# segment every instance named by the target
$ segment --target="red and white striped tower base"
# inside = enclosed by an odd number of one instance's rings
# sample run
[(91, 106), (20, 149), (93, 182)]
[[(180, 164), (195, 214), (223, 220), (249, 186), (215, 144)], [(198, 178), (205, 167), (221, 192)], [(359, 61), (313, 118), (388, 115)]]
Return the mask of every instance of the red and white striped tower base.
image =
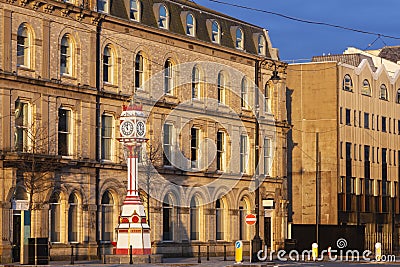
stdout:
[[(138, 107), (132, 106), (124, 107), (124, 111), (121, 115), (121, 136), (120, 141), (123, 142), (127, 150), (127, 162), (128, 176), (127, 195), (123, 203), (120, 216), (119, 217), (119, 223), (116, 229), (117, 235), (117, 242), (115, 250), (115, 254), (124, 255), (129, 255), (132, 246), (132, 255), (142, 255), (151, 254), (150, 228), (147, 222), (145, 210), (139, 196), (138, 179), (138, 152), (141, 147), (142, 143), (146, 141), (144, 134), (145, 129), (141, 129), (142, 125), (137, 127), (136, 125), (141, 121), (143, 122), (143, 114)], [(131, 132), (131, 127), (125, 125), (126, 129), (122, 131), (123, 124), (127, 121), (132, 122), (135, 129)]]

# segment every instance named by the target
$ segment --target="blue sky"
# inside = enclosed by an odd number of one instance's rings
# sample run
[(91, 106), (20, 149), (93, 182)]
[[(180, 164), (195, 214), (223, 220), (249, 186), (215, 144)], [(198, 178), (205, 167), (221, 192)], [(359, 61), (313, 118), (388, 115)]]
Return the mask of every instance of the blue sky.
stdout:
[(386, 45), (400, 45), (400, 0), (302, 0), (219, 0), (221, 1), (282, 14), (300, 19), (327, 23), (364, 31), (372, 32), (399, 38), (394, 40), (383, 36), (376, 40), (379, 36), (359, 33), (331, 27), (303, 23), (286, 19), (278, 16), (215, 3), (208, 0), (193, 0), (198, 4), (262, 27), (268, 30), (273, 46), (280, 50), (280, 60), (289, 60), (310, 59), (313, 55), (332, 54), (340, 54), (349, 46), (365, 49), (378, 49)]

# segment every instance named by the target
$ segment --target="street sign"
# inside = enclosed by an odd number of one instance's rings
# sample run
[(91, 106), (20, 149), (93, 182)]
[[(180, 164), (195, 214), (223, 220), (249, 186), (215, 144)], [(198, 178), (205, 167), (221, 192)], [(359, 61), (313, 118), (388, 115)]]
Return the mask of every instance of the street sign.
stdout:
[(254, 225), (256, 223), (257, 219), (255, 215), (253, 214), (248, 214), (247, 216), (246, 214), (245, 220), (246, 224), (250, 225)]
[(241, 263), (243, 260), (243, 245), (242, 241), (236, 241), (235, 244), (235, 263)]

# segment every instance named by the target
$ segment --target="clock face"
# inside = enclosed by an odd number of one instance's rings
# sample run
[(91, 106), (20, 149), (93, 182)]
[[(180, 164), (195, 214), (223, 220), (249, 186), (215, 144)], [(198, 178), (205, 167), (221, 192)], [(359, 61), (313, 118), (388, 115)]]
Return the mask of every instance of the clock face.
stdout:
[(124, 121), (123, 121), (120, 127), (120, 131), (123, 136), (131, 136), (133, 134), (134, 130), (134, 125), (132, 121), (128, 120)]
[(143, 137), (145, 134), (145, 123), (142, 121), (138, 121), (136, 125), (136, 130), (137, 134), (139, 137)]

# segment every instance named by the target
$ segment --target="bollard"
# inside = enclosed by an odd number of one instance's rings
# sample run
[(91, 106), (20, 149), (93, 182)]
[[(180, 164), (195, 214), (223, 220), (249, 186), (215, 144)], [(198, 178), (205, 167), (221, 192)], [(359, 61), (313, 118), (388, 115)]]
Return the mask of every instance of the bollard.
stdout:
[(318, 245), (317, 243), (313, 243), (312, 246), (312, 255), (313, 261), (316, 261), (318, 257)]
[(102, 244), (102, 253), (103, 251), (102, 255), (103, 259), (103, 264), (106, 264), (106, 260), (105, 249), (105, 244)]
[(205, 260), (209, 261), (209, 245), (207, 245), (207, 259)]
[(201, 263), (201, 249), (200, 251), (201, 248), (199, 244), (198, 247), (198, 263)]
[(380, 242), (377, 242), (375, 245), (375, 260), (379, 262), (380, 260), (381, 262), (382, 256), (382, 246)]
[(132, 245), (130, 245), (129, 253), (130, 257), (130, 260), (129, 264), (133, 264), (132, 249)]
[(227, 261), (227, 256), (226, 245), (224, 245), (224, 261)]
[(74, 247), (75, 246), (71, 245), (71, 260), (70, 264), (73, 265), (74, 265)]

